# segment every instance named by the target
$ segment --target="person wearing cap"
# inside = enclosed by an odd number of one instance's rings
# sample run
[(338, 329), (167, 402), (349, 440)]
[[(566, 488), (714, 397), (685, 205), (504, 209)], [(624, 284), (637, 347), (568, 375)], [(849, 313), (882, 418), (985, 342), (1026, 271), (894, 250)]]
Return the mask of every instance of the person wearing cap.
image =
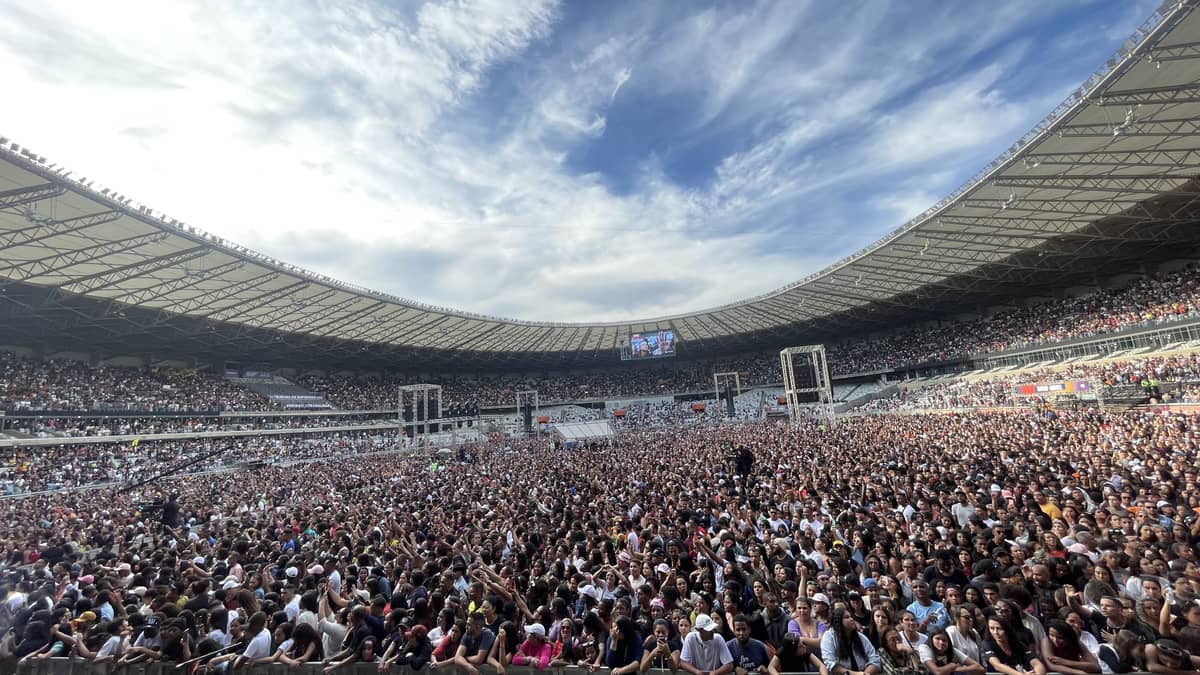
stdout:
[(98, 617), (91, 609), (83, 612), (77, 617), (70, 622), (73, 628), (77, 631), (86, 631), (94, 625), (98, 619)]
[(512, 664), (534, 668), (540, 670), (548, 667), (553, 653), (553, 646), (547, 639), (545, 627), (539, 623), (532, 623), (525, 627), (526, 638), (518, 647), (512, 659)]
[(811, 598), (812, 616), (819, 622), (829, 625), (830, 620), (830, 609), (831, 605), (830, 598), (823, 591), (812, 594)]
[(863, 589), (866, 594), (863, 598), (865, 604), (868, 610), (873, 610), (876, 605), (881, 601), (882, 595), (882, 588), (879, 583), (875, 578), (868, 578), (863, 581)]
[(405, 633), (402, 640), (395, 644), (396, 654), (392, 662), (400, 666), (407, 666), (414, 671), (421, 671), (431, 662), (434, 647), (428, 636), (428, 628), (418, 623)]
[(715, 636), (717, 624), (708, 614), (700, 614), (696, 618), (693, 628), (684, 638), (680, 659), (680, 668), (692, 675), (725, 675), (733, 671), (734, 667), (732, 656), (725, 641)]

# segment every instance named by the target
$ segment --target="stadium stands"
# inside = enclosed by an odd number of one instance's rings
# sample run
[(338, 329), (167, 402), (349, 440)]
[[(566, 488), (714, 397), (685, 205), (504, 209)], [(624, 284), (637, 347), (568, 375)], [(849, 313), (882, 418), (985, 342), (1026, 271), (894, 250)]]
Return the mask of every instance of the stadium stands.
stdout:
[[(712, 372), (740, 372), (744, 388), (776, 384), (781, 380), (776, 353), (748, 354), (718, 361), (640, 364), (633, 367), (598, 372), (494, 377), (389, 375), (361, 377), (308, 375), (296, 383), (277, 376), (269, 382), (258, 379), (228, 379), (198, 371), (95, 366), (56, 358), (37, 362), (0, 351), (0, 403), (6, 411), (144, 411), (167, 412), (290, 409), (395, 410), (397, 385), (427, 382), (443, 384), (447, 401), (493, 406), (514, 405), (517, 390), (537, 390), (543, 403), (653, 396), (712, 390)], [(1133, 283), (1125, 289), (1009, 311), (985, 320), (828, 345), (831, 371), (841, 374), (891, 371), (903, 365), (949, 360), (975, 354), (1101, 334), (1133, 325), (1154, 325), (1195, 318), (1200, 277), (1193, 266), (1174, 273)], [(869, 393), (873, 385), (839, 384), (839, 401)]]
[(133, 411), (166, 412), (241, 410), (265, 410), (273, 407), (266, 398), (219, 377), (201, 372), (162, 368), (154, 369), (93, 365), (64, 359), (31, 360), (0, 350), (0, 409), (8, 411)]
[(940, 379), (930, 383), (917, 382), (903, 388), (892, 396), (869, 401), (857, 408), (864, 411), (899, 410), (922, 410), (1031, 405), (1029, 401), (1022, 401), (1014, 394), (1017, 383), (1074, 379), (1093, 380), (1101, 385), (1100, 394), (1104, 399), (1124, 401), (1189, 402), (1195, 398), (1195, 390), (1200, 381), (1200, 355), (1193, 353), (1158, 355), (1138, 360), (1125, 360), (1065, 365), (1050, 369), (985, 374), (961, 378)]
[(328, 410), (334, 408), (322, 395), (315, 393), (278, 375), (270, 377), (246, 377), (238, 378), (228, 377), (227, 380), (259, 394), (269, 400), (272, 406), (282, 409), (297, 410)]

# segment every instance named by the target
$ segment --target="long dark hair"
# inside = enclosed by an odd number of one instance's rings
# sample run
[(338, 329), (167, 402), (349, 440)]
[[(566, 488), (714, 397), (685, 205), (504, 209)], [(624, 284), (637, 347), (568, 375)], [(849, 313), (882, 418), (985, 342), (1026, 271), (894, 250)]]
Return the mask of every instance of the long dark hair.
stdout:
[(809, 652), (807, 645), (800, 639), (800, 634), (789, 632), (783, 636), (782, 646), (780, 650), (781, 654), (807, 655)]
[(290, 654), (294, 659), (302, 656), (310, 644), (315, 644), (316, 649), (308, 661), (320, 661), (322, 657), (322, 645), (319, 634), (310, 624), (304, 623), (298, 623), (293, 630), (291, 637), (293, 642), (290, 650)]
[(833, 632), (837, 642), (837, 653), (839, 660), (843, 658), (850, 659), (852, 655), (865, 665), (867, 657), (857, 631), (848, 631), (844, 625), (844, 620), (849, 613), (844, 607), (838, 607), (831, 612), (829, 630)]
[(520, 644), (517, 626), (514, 622), (508, 621), (504, 621), (499, 628), (505, 632), (505, 648), (508, 653), (514, 653)]
[[(999, 617), (1000, 616), (993, 615), (987, 618), (989, 622), (993, 621), (997, 622), (1000, 626), (1008, 644), (1009, 649), (1014, 653), (1023, 649), (1023, 645), (1017, 637), (1015, 632), (1010, 624)], [(987, 631), (989, 640), (994, 641), (989, 630)]]
[[(935, 627), (930, 632), (926, 643), (934, 654), (935, 660), (939, 657), (953, 656), (954, 647), (948, 633), (945, 628)], [(940, 635), (945, 638), (947, 646), (944, 651), (939, 651), (933, 642), (933, 638)]]
[[(620, 633), (620, 644), (626, 644), (637, 639), (637, 628), (633, 620), (625, 616), (621, 616), (614, 621), (614, 626)], [(615, 648), (617, 643), (613, 643)]]

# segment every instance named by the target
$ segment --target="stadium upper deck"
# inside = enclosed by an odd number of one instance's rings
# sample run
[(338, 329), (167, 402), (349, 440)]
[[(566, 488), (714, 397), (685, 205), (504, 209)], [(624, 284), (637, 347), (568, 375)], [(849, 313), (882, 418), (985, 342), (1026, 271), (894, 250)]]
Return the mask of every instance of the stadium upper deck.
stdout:
[(673, 328), (682, 354), (704, 356), (806, 343), (880, 330), (1007, 301), (1013, 297), (1080, 284), (1094, 285), (1098, 278), (1190, 253), (1200, 244), (1200, 34), (1197, 2), (1166, 2), (1101, 69), (1022, 139), (956, 192), (877, 243), (813, 275), (761, 296), (703, 311), (622, 323), (573, 324), (523, 321), (477, 315), (381, 294), (308, 272), (216, 238), (47, 163), (45, 159), (5, 138), (0, 158), (0, 343), (34, 344), (106, 354), (149, 354), (220, 360), (233, 353), (246, 362), (338, 367), (401, 368), (417, 363), (436, 370), (585, 366), (613, 362), (624, 335)]

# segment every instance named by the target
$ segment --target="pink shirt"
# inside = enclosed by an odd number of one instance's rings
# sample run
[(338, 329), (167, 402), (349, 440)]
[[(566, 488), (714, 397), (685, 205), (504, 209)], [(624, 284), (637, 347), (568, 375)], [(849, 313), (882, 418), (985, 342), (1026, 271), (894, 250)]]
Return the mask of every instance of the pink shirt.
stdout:
[[(529, 664), (533, 668), (542, 669), (546, 669), (551, 659), (552, 651), (552, 645), (548, 642), (544, 640), (539, 640), (536, 645), (533, 640), (527, 639), (518, 648), (517, 655), (528, 657), (534, 661)], [(522, 663), (519, 665), (526, 665)]]

